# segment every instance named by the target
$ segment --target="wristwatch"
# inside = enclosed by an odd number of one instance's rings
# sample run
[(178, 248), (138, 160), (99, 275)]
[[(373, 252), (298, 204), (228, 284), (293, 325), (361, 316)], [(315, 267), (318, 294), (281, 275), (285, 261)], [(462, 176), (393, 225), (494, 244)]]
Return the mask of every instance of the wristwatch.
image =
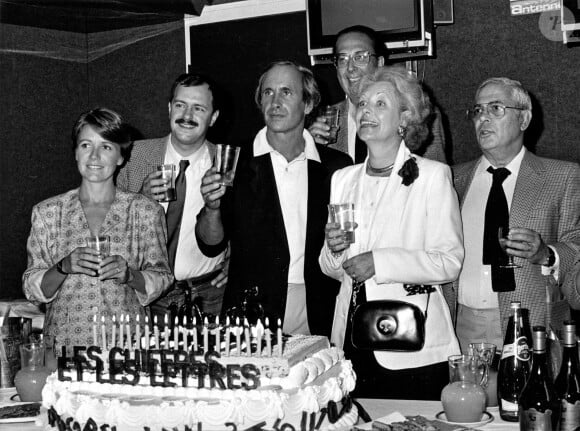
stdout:
[(542, 266), (551, 267), (555, 264), (556, 260), (556, 257), (554, 252), (552, 248), (550, 247), (548, 247), (548, 255), (547, 262)]
[(69, 275), (63, 269), (62, 265), (63, 265), (64, 258), (63, 258), (56, 264), (56, 268), (57, 272), (64, 275)]

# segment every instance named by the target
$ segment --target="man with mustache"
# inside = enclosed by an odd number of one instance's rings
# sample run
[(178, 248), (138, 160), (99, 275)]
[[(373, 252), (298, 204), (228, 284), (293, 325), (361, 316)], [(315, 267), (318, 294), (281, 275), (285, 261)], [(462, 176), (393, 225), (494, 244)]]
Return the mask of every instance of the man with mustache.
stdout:
[(339, 287), (338, 283), (321, 272), (318, 262), (318, 255), (323, 244), (331, 177), (334, 171), (351, 164), (349, 157), (341, 152), (317, 145), (308, 131), (304, 129), (305, 118), (320, 102), (320, 94), (311, 70), (289, 61), (282, 61), (271, 64), (260, 78), (254, 99), (262, 113), (266, 126), (259, 131), (248, 151), (242, 151), (232, 190), (227, 190), (218, 183), (220, 176), (213, 167), (203, 177), (201, 191), (206, 204), (199, 216), (196, 230), (201, 249), (210, 256), (222, 252), (229, 238), (231, 247), (229, 280), (224, 297), (224, 309), (241, 304), (247, 289), (258, 287), (258, 299), (273, 324), (280, 317), (285, 333), (330, 335), (335, 300)]
[[(333, 51), (337, 77), (339, 83), (346, 96), (345, 100), (333, 105), (339, 109), (339, 128), (337, 134), (337, 143), (330, 146), (351, 156), (355, 163), (362, 163), (366, 157), (367, 147), (363, 142), (356, 138), (356, 127), (354, 117), (359, 96), (359, 83), (363, 77), (372, 75), (377, 68), (386, 64), (388, 53), (384, 44), (377, 33), (373, 29), (360, 25), (344, 28), (338, 34)], [(446, 163), (445, 146), (445, 138), (439, 109), (434, 106), (434, 116), (431, 131), (432, 136), (419, 151), (424, 157)], [(317, 143), (328, 146), (328, 140), (330, 127), (324, 122), (324, 117), (320, 116), (309, 126), (309, 130)]]
[[(163, 316), (169, 307), (173, 316), (185, 300), (185, 295), (192, 295), (194, 299), (200, 296), (202, 311), (218, 315), (221, 310), (221, 303), (226, 276), (224, 272), (224, 252), (209, 258), (199, 251), (195, 237), (196, 215), (205, 204), (199, 191), (202, 175), (211, 167), (216, 147), (206, 139), (209, 128), (214, 125), (219, 115), (219, 91), (214, 82), (208, 76), (187, 73), (179, 76), (172, 85), (168, 106), (171, 133), (166, 137), (135, 142), (129, 162), (122, 168), (117, 179), (118, 187), (134, 192), (140, 192), (157, 200), (162, 199), (168, 187), (167, 181), (161, 178), (161, 172), (156, 169), (161, 164), (174, 164), (177, 177), (182, 169), (185, 176), (185, 193), (181, 218), (172, 234), (171, 223), (168, 216), (168, 250), (176, 281), (173, 289), (152, 305), (153, 315)], [(161, 203), (167, 213), (171, 203)]]
[[(464, 235), (465, 259), (459, 279), (447, 293), (450, 304), (457, 304), (456, 332), (464, 353), (470, 342), (490, 342), (502, 347), (510, 311), (510, 301), (520, 301), (523, 307), (529, 309), (531, 325), (551, 325), (554, 330), (561, 329), (563, 321), (570, 317), (570, 306), (580, 308), (580, 293), (572, 288), (572, 284), (562, 285), (562, 281), (573, 266), (580, 243), (580, 168), (578, 164), (538, 157), (524, 148), (524, 133), (532, 119), (531, 98), (520, 82), (506, 78), (489, 78), (477, 88), (474, 105), (467, 113), (473, 122), (477, 141), (483, 154), (480, 158), (454, 167), (454, 180), (461, 204)], [(509, 228), (508, 240), (502, 240), (505, 252), (501, 249), (498, 235), (499, 227)], [(512, 256), (519, 267), (514, 269), (506, 268), (507, 258), (506, 254)]]

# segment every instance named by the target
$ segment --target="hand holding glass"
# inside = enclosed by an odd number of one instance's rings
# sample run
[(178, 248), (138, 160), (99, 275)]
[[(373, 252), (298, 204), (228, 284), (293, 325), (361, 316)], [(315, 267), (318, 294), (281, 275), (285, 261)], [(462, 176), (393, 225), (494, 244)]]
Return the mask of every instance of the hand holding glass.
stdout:
[(513, 256), (507, 253), (506, 250), (507, 247), (506, 242), (508, 239), (509, 232), (509, 228), (499, 227), (498, 230), (498, 240), (503, 251), (508, 256), (508, 260), (507, 264), (502, 264), (498, 266), (501, 268), (521, 268), (521, 265), (515, 264)]
[(333, 223), (337, 223), (340, 225), (340, 229), (344, 232), (345, 241), (351, 244), (355, 242), (355, 219), (354, 203), (343, 203), (341, 204), (329, 204), (328, 206), (330, 217), (330, 221)]
[(216, 153), (214, 161), (214, 166), (219, 174), (221, 175), (221, 179), (218, 183), (227, 186), (232, 186), (234, 179), (236, 169), (240, 150), (240, 147), (236, 147), (230, 145), (216, 144)]
[(157, 201), (162, 202), (168, 202), (176, 200), (176, 192), (175, 188), (176, 174), (176, 166), (172, 164), (165, 164), (157, 166), (157, 171), (161, 172), (160, 178), (166, 181), (167, 190), (159, 195), (162, 197)]

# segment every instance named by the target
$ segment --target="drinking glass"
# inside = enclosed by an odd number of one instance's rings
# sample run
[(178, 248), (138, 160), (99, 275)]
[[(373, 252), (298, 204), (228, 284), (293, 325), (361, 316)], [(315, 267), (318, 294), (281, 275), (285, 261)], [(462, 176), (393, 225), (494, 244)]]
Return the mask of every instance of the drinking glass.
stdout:
[(485, 389), (486, 393), (487, 407), (494, 407), (498, 405), (497, 394), (497, 370), (493, 369), (493, 364), (497, 347), (495, 344), (483, 342), (477, 343), (470, 343), (468, 347), (468, 354), (480, 359), (484, 365), (482, 372), (483, 373), (481, 382), (481, 386)]
[(233, 184), (235, 174), (240, 151), (240, 147), (236, 147), (230, 145), (216, 144), (216, 152), (214, 162), (214, 166), (222, 177), (219, 183), (226, 186), (232, 186)]
[(163, 194), (159, 200), (159, 202), (168, 202), (176, 200), (176, 191), (175, 187), (176, 175), (176, 166), (173, 164), (165, 164), (157, 166), (157, 171), (161, 172), (161, 179), (168, 181), (167, 186), (167, 190)]
[(102, 258), (107, 256), (110, 252), (110, 236), (91, 236), (86, 238), (87, 247), (91, 248), (99, 252), (99, 256)]
[(325, 120), (325, 123), (330, 127), (328, 139), (327, 144), (332, 145), (336, 143), (337, 139), (337, 134), (339, 127), (339, 116), (340, 112), (338, 108), (333, 106), (326, 106), (323, 111), (322, 114)]
[(339, 223), (341, 229), (344, 233), (346, 241), (351, 244), (355, 242), (355, 223), (354, 216), (355, 218), (354, 203), (342, 203), (340, 204), (329, 204), (328, 208), (330, 216), (330, 221), (333, 223)]
[(498, 240), (503, 251), (508, 256), (508, 260), (507, 264), (500, 264), (499, 267), (502, 268), (521, 268), (521, 266), (515, 263), (512, 255), (506, 253), (506, 247), (507, 249), (506, 242), (508, 239), (509, 232), (509, 228), (505, 228), (500, 226), (498, 229)]

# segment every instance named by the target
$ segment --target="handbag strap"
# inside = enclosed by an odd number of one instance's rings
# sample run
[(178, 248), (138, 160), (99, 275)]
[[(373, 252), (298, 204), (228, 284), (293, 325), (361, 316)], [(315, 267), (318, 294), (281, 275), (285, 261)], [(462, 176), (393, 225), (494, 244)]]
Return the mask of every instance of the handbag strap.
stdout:
[[(350, 307), (349, 316), (351, 320), (357, 306), (366, 301), (366, 295), (364, 291), (365, 282), (357, 282), (353, 280), (352, 287), (351, 305)], [(411, 296), (419, 294), (427, 294), (427, 300), (424, 312), (425, 320), (427, 319), (430, 296), (436, 289), (431, 285), (405, 284), (403, 286), (407, 292), (407, 296)]]

